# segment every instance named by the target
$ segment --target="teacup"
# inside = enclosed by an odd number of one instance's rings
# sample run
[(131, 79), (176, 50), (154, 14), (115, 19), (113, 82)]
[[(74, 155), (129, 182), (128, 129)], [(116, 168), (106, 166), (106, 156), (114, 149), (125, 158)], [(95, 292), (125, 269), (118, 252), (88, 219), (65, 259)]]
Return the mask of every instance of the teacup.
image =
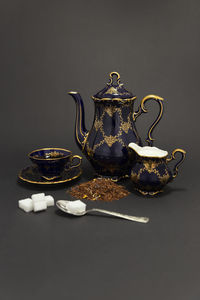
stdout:
[[(33, 163), (36, 164), (41, 175), (45, 180), (53, 180), (58, 178), (61, 177), (64, 171), (68, 171), (72, 169), (81, 165), (82, 158), (78, 155), (72, 155), (72, 153), (70, 150), (59, 148), (43, 148), (35, 150), (28, 154), (28, 156)], [(71, 165), (73, 164), (73, 160), (77, 158), (79, 163), (75, 165)]]

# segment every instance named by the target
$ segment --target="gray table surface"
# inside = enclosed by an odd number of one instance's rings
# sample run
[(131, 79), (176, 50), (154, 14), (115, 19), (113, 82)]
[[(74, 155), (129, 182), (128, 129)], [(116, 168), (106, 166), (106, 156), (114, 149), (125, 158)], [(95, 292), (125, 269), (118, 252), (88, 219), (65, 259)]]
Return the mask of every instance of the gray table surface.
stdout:
[[(2, 29), (1, 58), (1, 162), (0, 183), (1, 187), (0, 216), (0, 293), (2, 300), (25, 299), (88, 299), (106, 299), (198, 300), (200, 296), (200, 233), (199, 160), (199, 100), (200, 6), (199, 1), (118, 1), (44, 1), (7, 0), (2, 2), (1, 16), (0, 20)], [(93, 119), (93, 104), (89, 97), (105, 86), (110, 71), (119, 71), (126, 88), (137, 94), (136, 109), (142, 97), (148, 94), (157, 94), (165, 98), (165, 114), (159, 126), (155, 131), (155, 145), (170, 152), (175, 148), (181, 147), (187, 151), (187, 157), (176, 180), (167, 186), (164, 193), (154, 198), (142, 197), (133, 191), (131, 183), (127, 181), (127, 186), (131, 193), (128, 197), (111, 203), (88, 202), (89, 207), (99, 207), (134, 215), (149, 216), (150, 222), (146, 225), (100, 215), (90, 215), (79, 218), (70, 217), (52, 207), (45, 212), (27, 214), (17, 208), (17, 201), (40, 191), (53, 195), (57, 199), (72, 199), (65, 193), (72, 185), (89, 180), (93, 177), (93, 170), (84, 157), (83, 162), (83, 174), (80, 179), (62, 186), (43, 187), (21, 184), (17, 181), (17, 174), (20, 169), (30, 164), (26, 154), (34, 149), (46, 146), (67, 147), (77, 154), (81, 154), (74, 141), (75, 106), (72, 99), (64, 94), (64, 89), (80, 91), (84, 98), (86, 112), (87, 128), (91, 127)], [(148, 106), (150, 113), (137, 120), (138, 130), (144, 141), (147, 129), (157, 112), (157, 105)]]

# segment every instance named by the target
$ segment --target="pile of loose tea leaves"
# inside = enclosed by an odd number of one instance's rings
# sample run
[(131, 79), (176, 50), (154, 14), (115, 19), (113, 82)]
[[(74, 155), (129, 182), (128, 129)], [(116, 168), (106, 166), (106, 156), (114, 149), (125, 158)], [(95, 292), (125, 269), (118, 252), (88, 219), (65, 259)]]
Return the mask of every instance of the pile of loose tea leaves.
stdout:
[(73, 187), (71, 188), (69, 192), (71, 196), (75, 197), (77, 199), (85, 199), (94, 201), (96, 200), (109, 201), (118, 200), (128, 195), (130, 193), (123, 186), (113, 182), (111, 179), (97, 178), (92, 180)]

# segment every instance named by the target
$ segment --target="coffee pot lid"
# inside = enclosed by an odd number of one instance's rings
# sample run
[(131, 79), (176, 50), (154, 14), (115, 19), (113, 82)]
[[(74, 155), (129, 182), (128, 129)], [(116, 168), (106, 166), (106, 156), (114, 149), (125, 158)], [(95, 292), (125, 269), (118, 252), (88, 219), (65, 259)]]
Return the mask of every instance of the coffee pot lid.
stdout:
[[(117, 72), (111, 72), (109, 76), (110, 76), (110, 79), (108, 83), (107, 82), (107, 86), (93, 96), (92, 97), (93, 100), (101, 101), (102, 100), (109, 100), (113, 101), (114, 100), (119, 101), (123, 100), (124, 101), (129, 100), (133, 100), (137, 97), (132, 94), (132, 93), (128, 91), (124, 88), (123, 83), (120, 82), (120, 74)], [(116, 80), (113, 78), (116, 77)]]

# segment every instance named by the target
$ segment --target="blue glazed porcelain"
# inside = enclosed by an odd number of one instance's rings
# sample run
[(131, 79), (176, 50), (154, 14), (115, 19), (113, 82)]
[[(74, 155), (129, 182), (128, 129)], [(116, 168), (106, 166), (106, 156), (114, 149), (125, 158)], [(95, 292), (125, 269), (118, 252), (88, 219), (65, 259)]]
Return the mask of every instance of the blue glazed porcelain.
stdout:
[[(94, 168), (97, 174), (103, 176), (107, 176), (117, 180), (130, 175), (130, 170), (135, 157), (134, 153), (128, 148), (128, 144), (132, 141), (142, 146), (142, 143), (137, 131), (135, 124), (137, 117), (144, 113), (146, 113), (145, 102), (153, 99), (159, 103), (159, 114), (155, 121), (150, 127), (147, 140), (150, 146), (152, 144), (153, 140), (151, 135), (155, 127), (161, 118), (163, 113), (163, 98), (155, 95), (151, 95), (147, 96), (142, 100), (138, 110), (134, 112), (134, 103), (136, 96), (126, 90), (120, 80), (120, 75), (116, 72), (112, 72), (110, 75), (110, 79), (105, 88), (103, 89), (92, 97), (95, 107), (95, 113), (92, 128), (88, 132), (85, 127), (85, 118), (83, 101), (79, 93), (75, 92), (68, 92), (72, 96), (76, 103), (76, 117), (75, 136), (77, 144), (89, 160)], [(114, 79), (116, 76), (116, 82)]]
[[(46, 180), (53, 180), (61, 176), (62, 176), (63, 172), (70, 169), (80, 166), (82, 158), (77, 155), (73, 155), (72, 157), (72, 152), (66, 149), (58, 148), (43, 148), (41, 149), (35, 150), (28, 154), (29, 157), (32, 162), (37, 165), (39, 173), (40, 173), (42, 177)], [(72, 162), (76, 157), (79, 161), (78, 164), (74, 166), (72, 166)]]
[(54, 179), (50, 180), (43, 177), (41, 177), (41, 173), (39, 171), (37, 166), (36, 165), (32, 165), (25, 168), (24, 168), (19, 172), (18, 177), (20, 180), (20, 181), (31, 184), (42, 185), (50, 185), (65, 184), (74, 180), (80, 177), (82, 173), (82, 170), (80, 166), (72, 168), (63, 171), (61, 176), (57, 177)]
[[(131, 179), (134, 184), (135, 189), (144, 195), (155, 195), (161, 192), (166, 184), (173, 180), (177, 176), (178, 172), (178, 168), (185, 158), (186, 152), (182, 149), (176, 149), (172, 152), (172, 156), (169, 158), (167, 158), (168, 152), (159, 149), (155, 147), (141, 147), (134, 143), (130, 143), (129, 146), (136, 154), (136, 161), (132, 167), (131, 174)], [(175, 159), (175, 154), (179, 152), (181, 154), (181, 158), (174, 167), (173, 171), (170, 170), (168, 164), (171, 160)]]

